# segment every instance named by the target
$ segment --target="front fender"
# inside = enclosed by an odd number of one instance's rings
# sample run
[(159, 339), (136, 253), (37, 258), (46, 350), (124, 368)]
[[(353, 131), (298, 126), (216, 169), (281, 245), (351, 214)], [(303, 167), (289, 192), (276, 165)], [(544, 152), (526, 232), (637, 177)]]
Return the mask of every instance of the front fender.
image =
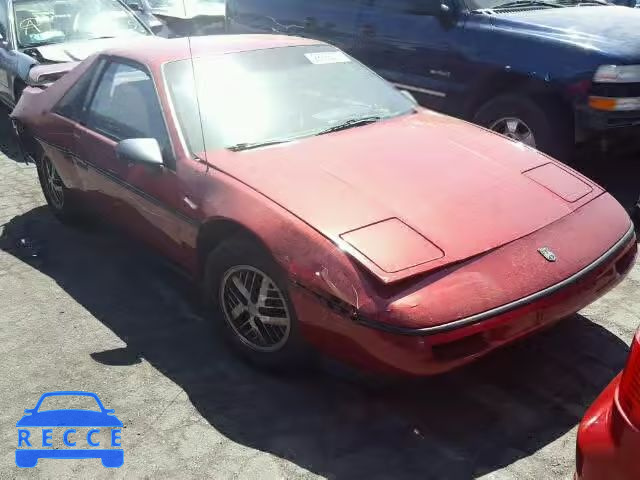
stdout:
[(220, 171), (211, 169), (205, 175), (215, 177), (215, 183), (209, 178), (199, 184), (206, 189), (202, 198), (201, 208), (203, 216), (203, 223), (230, 220), (253, 234), (267, 250), (284, 271), (293, 285), (305, 289), (322, 298), (340, 305), (348, 316), (348, 312), (375, 310), (375, 280), (344, 251), (337, 245), (286, 210), (246, 185)]

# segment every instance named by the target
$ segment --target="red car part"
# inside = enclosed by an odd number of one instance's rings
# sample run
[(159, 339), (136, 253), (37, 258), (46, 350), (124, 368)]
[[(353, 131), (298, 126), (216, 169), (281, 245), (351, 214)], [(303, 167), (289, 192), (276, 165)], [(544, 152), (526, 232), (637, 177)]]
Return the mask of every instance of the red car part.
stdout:
[(625, 369), (611, 382), (586, 413), (579, 428), (577, 441), (576, 480), (640, 480), (640, 330), (638, 330), (632, 343), (631, 350)]
[[(506, 343), (546, 327), (580, 310), (620, 282), (632, 265), (637, 247), (628, 214), (611, 196), (582, 175), (536, 151), (460, 121), (424, 110), (360, 127), (242, 152), (217, 147), (195, 155), (186, 146), (163, 79), (163, 64), (201, 55), (227, 54), (259, 49), (272, 52), (281, 47), (323, 48), (309, 40), (272, 36), (236, 36), (144, 42), (89, 58), (44, 91), (28, 87), (12, 115), (30, 133), (24, 140), (54, 164), (65, 188), (187, 270), (196, 279), (201, 278), (205, 258), (222, 240), (240, 232), (250, 236), (278, 266), (290, 283), (290, 295), (304, 340), (320, 351), (373, 370), (414, 375), (436, 374), (470, 361)], [(155, 107), (162, 110), (174, 153), (161, 171), (118, 160), (117, 142), (86, 123), (58, 103), (97, 67), (124, 61), (144, 65), (148, 75), (155, 79)]]

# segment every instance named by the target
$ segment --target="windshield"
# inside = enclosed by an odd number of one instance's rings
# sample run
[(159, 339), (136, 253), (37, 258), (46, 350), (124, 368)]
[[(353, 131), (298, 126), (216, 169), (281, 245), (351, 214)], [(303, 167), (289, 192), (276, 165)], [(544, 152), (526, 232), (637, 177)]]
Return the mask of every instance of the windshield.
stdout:
[(45, 397), (38, 408), (38, 412), (53, 410), (62, 410), (71, 409), (97, 411), (101, 411), (101, 409), (94, 398), (90, 396), (78, 395), (54, 395)]
[(232, 147), (242, 144), (255, 144), (284, 141), (315, 135), (349, 121), (373, 117), (381, 120), (414, 111), (414, 104), (391, 85), (342, 52), (330, 46), (303, 46), (252, 51), (197, 59), (175, 62), (164, 65), (164, 71), (172, 102), (185, 137), (193, 153)]
[(118, 37), (130, 35), (145, 35), (149, 33), (135, 16), (116, 0), (16, 0), (13, 4), (18, 44), (21, 48), (79, 40), (85, 40), (109, 37)]

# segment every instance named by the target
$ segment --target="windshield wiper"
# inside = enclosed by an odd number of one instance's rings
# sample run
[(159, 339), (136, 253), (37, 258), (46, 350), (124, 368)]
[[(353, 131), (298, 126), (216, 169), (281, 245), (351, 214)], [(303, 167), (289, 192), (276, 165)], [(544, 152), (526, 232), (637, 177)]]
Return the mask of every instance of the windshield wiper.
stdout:
[(610, 5), (609, 1), (604, 0), (569, 0), (569, 2), (566, 2), (575, 5), (605, 5), (603, 6)]
[(226, 148), (226, 149), (234, 152), (248, 150), (263, 147), (285, 143), (295, 140), (297, 138), (290, 138), (286, 139), (279, 139), (257, 142), (249, 142), (239, 143), (235, 145)]
[(490, 10), (494, 10), (508, 8), (526, 7), (529, 6), (533, 7), (537, 6), (541, 6), (553, 8), (563, 8), (564, 6), (560, 4), (556, 3), (549, 2), (541, 0), (514, 0), (508, 2), (491, 7)]
[[(318, 132), (309, 133), (314, 136), (322, 135), (350, 128), (377, 122), (383, 118), (379, 116), (369, 116), (359, 118), (351, 119)], [(235, 152), (270, 146), (295, 141), (310, 135), (308, 132), (307, 134), (294, 137), (256, 142), (246, 142), (237, 144), (226, 148), (228, 150)]]
[(359, 118), (351, 119), (337, 125), (332, 126), (317, 133), (316, 135), (322, 135), (347, 129), (351, 128), (365, 125), (377, 122), (384, 118), (380, 116), (368, 116)]

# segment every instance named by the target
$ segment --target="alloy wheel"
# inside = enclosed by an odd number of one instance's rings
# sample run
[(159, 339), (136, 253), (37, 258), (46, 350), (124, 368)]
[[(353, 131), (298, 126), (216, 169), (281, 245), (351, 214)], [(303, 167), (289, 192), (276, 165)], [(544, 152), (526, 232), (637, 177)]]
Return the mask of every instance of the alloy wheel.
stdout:
[(512, 117), (505, 117), (507, 118), (502, 118), (492, 123), (489, 127), (490, 129), (507, 137), (534, 148), (536, 147), (535, 138), (532, 131), (524, 121), (518, 118)]
[(253, 350), (264, 352), (275, 352), (282, 348), (287, 342), (291, 329), (291, 317), (284, 294), (272, 279), (266, 274), (255, 267), (243, 265), (231, 268), (224, 274), (220, 288), (220, 301), (226, 321), (243, 343)]
[(44, 177), (44, 184), (48, 198), (56, 209), (62, 210), (64, 206), (64, 198), (63, 183), (55, 167), (48, 157), (44, 156), (42, 160), (42, 164)]

